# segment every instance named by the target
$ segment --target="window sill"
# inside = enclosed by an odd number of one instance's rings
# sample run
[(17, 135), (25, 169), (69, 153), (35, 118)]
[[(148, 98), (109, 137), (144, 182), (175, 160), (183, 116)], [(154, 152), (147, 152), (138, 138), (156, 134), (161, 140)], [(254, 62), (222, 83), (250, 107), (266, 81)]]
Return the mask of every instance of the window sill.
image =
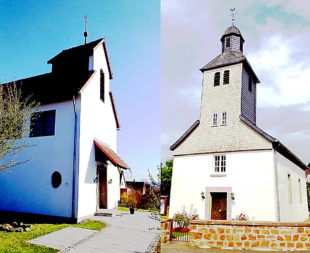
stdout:
[(221, 126), (227, 126), (227, 124), (221, 124)]
[(213, 127), (218, 127), (218, 125), (210, 125)]
[(228, 175), (225, 173), (212, 173), (211, 172), (210, 177), (225, 177)]

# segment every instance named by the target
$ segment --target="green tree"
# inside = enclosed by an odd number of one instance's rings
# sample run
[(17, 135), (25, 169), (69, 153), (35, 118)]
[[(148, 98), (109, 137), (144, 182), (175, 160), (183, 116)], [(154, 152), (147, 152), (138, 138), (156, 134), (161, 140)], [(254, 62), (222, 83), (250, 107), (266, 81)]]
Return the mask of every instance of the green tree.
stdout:
[(9, 83), (11, 84), (0, 85), (0, 171), (4, 171), (17, 165), (22, 164), (30, 160), (32, 157), (21, 159), (17, 155), (24, 149), (31, 146), (24, 137), (29, 136), (29, 125), (31, 114), (34, 111), (38, 110), (39, 105), (35, 101), (31, 101), (31, 96), (23, 98), (21, 87), (14, 83)]
[(172, 177), (173, 164), (173, 160), (171, 159), (172, 160), (168, 160), (165, 162), (165, 166), (161, 166), (161, 195), (165, 195), (170, 196), (171, 183)]

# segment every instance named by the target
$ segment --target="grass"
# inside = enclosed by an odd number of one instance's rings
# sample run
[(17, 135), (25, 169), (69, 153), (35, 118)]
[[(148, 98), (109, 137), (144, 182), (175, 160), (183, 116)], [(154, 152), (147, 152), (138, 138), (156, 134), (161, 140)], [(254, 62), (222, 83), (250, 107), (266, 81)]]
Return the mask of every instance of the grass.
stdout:
[(100, 230), (107, 226), (103, 222), (89, 220), (81, 224), (74, 225), (72, 224), (32, 224), (32, 230), (28, 232), (24, 232), (20, 233), (16, 232), (10, 233), (4, 232), (0, 232), (0, 252), (3, 253), (15, 252), (28, 253), (42, 252), (47, 253), (51, 253), (58, 252), (58, 250), (42, 246), (27, 243), (27, 241), (61, 229), (68, 227), (74, 227), (85, 228), (95, 230)]
[[(142, 212), (158, 212), (158, 210), (152, 209), (146, 210), (148, 209), (135, 209), (135, 211)], [(118, 207), (118, 210), (123, 211), (128, 211), (129, 213), (129, 208), (127, 207)]]

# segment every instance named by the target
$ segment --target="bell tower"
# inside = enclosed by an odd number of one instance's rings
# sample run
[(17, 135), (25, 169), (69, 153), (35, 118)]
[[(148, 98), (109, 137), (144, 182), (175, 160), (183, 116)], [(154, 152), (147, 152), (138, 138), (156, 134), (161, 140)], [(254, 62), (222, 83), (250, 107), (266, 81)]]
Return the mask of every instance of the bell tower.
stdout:
[(225, 52), (230, 51), (234, 51), (243, 53), (243, 46), (244, 40), (239, 30), (236, 26), (232, 25), (232, 26), (227, 28), (224, 34), (221, 38), (222, 46), (222, 53)]
[(201, 70), (203, 73), (203, 82), (201, 108), (200, 123), (218, 130), (223, 127), (232, 126), (237, 126), (240, 122), (240, 116), (244, 117), (254, 124), (256, 124), (256, 86), (259, 80), (243, 53), (243, 49), (244, 39), (239, 29), (234, 24), (227, 28), (221, 38), (222, 48), (222, 53), (207, 64)]

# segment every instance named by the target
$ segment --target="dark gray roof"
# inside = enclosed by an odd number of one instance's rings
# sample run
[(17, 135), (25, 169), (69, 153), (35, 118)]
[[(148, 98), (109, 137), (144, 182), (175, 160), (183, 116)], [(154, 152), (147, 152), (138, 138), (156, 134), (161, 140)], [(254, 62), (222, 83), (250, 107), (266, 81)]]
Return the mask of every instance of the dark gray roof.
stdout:
[(229, 27), (226, 29), (224, 34), (226, 35), (227, 34), (231, 34), (232, 33), (241, 35), (241, 33), (239, 29), (235, 26), (234, 25), (230, 27)]
[(264, 137), (271, 142), (272, 142), (273, 148), (278, 151), (278, 152), (301, 168), (305, 170), (308, 169), (308, 166), (304, 163), (291, 151), (277, 139), (271, 136), (258, 127), (245, 117), (242, 115), (240, 115), (240, 120), (247, 124), (250, 127), (258, 133)]
[(170, 150), (173, 150), (183, 142), (197, 127), (200, 123), (199, 119), (198, 121), (197, 119), (192, 126), (175, 142), (170, 148)]
[(260, 82), (258, 78), (253, 70), (251, 66), (244, 55), (240, 52), (234, 51), (226, 51), (219, 55), (207, 64), (202, 68), (200, 69), (203, 73), (203, 71), (212, 69), (220, 67), (226, 66), (243, 62), (245, 63), (245, 67), (247, 68), (254, 78), (257, 84), (258, 83)]

